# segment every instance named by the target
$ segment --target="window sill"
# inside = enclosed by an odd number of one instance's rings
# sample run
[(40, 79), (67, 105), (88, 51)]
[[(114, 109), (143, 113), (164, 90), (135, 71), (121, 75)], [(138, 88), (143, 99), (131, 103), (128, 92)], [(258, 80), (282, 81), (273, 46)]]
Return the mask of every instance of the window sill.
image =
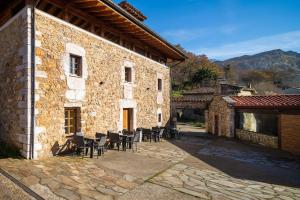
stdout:
[(69, 74), (69, 77), (78, 78), (82, 78), (82, 76), (75, 75), (73, 74)]

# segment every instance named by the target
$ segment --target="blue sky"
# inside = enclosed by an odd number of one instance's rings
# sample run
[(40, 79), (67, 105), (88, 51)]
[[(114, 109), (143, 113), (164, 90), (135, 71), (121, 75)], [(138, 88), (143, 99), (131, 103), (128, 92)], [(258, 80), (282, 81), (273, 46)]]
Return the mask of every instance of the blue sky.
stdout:
[(158, 33), (169, 41), (174, 44), (180, 44), (186, 49), (198, 54), (206, 54), (212, 59), (217, 59), (221, 60), (246, 54), (250, 55), (264, 51), (275, 49), (292, 50), (300, 52), (300, 0), (127, 0), (132, 4), (143, 12), (148, 18), (145, 23)]

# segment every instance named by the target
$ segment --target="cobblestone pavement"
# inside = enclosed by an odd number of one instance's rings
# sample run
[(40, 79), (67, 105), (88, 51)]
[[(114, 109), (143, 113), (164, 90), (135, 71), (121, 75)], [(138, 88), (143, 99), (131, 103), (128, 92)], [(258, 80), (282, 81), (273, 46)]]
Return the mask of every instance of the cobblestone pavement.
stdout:
[(300, 189), (275, 185), (252, 181), (237, 179), (223, 173), (209, 170), (202, 170), (182, 164), (178, 164), (176, 165), (150, 180), (150, 182), (180, 191), (204, 199), (213, 199), (220, 200), (218, 199), (239, 200), (241, 199), (246, 200), (269, 199), (295, 200), (300, 199)]

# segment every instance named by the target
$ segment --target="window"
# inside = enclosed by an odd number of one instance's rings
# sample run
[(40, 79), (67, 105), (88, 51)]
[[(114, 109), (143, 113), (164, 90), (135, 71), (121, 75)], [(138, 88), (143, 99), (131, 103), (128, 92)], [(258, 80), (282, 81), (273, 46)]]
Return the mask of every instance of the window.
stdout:
[(82, 74), (82, 57), (74, 55), (71, 54), (70, 57), (70, 74), (78, 76), (81, 76)]
[(162, 79), (158, 79), (158, 91), (162, 91)]
[(132, 82), (132, 69), (128, 67), (125, 67), (125, 81), (128, 82)]
[(162, 121), (162, 114), (160, 112), (158, 115), (158, 122), (161, 123)]
[(75, 133), (77, 130), (77, 113), (78, 109), (70, 108), (65, 108), (65, 133), (68, 134), (75, 134)]

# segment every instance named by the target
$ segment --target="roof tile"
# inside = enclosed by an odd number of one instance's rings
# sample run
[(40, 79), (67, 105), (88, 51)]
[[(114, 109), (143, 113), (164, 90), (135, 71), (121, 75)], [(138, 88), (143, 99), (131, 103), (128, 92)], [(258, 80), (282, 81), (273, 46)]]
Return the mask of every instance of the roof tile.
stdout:
[(235, 107), (269, 107), (273, 108), (288, 107), (299, 107), (300, 109), (300, 95), (275, 95), (273, 96), (231, 96), (231, 97), (235, 102)]

